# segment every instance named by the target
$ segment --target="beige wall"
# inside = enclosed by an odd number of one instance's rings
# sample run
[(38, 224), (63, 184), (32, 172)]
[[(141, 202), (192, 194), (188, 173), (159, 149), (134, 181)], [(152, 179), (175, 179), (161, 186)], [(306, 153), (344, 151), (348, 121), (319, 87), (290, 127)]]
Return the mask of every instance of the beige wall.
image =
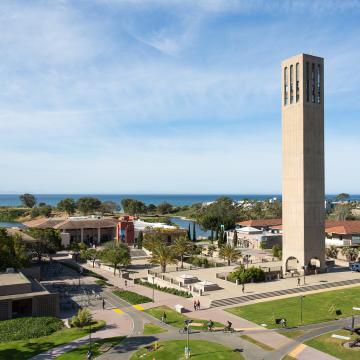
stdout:
[[(324, 93), (323, 58), (302, 54), (286, 60), (282, 64), (282, 144), (283, 166), (283, 253), (284, 269), (286, 269), (286, 262), (289, 257), (295, 257), (298, 261), (297, 266), (299, 271), (304, 264), (309, 264), (312, 257), (320, 259), (321, 267), (324, 267), (325, 256), (324, 231)], [(321, 80), (320, 95), (320, 103), (312, 102), (312, 82), (311, 71), (312, 63), (321, 67), (320, 76)], [(289, 98), (288, 105), (284, 104), (285, 95), (284, 68), (288, 68), (288, 90), (290, 94), (290, 68), (293, 64), (293, 81), (294, 97), (292, 105)], [(296, 63), (299, 63), (299, 98), (296, 102)], [(309, 101), (307, 101), (306, 84), (306, 62), (309, 62)], [(317, 96), (317, 85), (315, 76), (315, 95)]]

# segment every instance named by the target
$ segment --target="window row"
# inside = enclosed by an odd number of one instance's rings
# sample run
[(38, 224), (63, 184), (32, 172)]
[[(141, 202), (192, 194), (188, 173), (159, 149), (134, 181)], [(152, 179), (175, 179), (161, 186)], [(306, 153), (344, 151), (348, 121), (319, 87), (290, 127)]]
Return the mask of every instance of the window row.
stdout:
[[(312, 63), (306, 62), (305, 73), (306, 99), (307, 102), (317, 103), (321, 103), (321, 65)], [(292, 104), (299, 101), (300, 97), (299, 80), (300, 75), (299, 72), (299, 63), (296, 63), (295, 68), (295, 78), (294, 75), (294, 66), (290, 64), (290, 68), (286, 67), (284, 69), (284, 105)]]

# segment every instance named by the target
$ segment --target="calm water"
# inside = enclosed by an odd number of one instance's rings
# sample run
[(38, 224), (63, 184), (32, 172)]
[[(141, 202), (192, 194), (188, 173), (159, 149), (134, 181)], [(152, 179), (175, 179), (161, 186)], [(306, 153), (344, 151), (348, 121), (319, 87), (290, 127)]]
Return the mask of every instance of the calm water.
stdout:
[[(170, 220), (174, 223), (178, 225), (182, 228), (188, 229), (190, 223), (191, 238), (192, 236), (193, 238), (193, 221), (188, 220), (184, 220), (180, 218), (176, 217), (171, 217)], [(203, 237), (207, 237), (211, 235), (211, 232), (209, 231), (203, 231), (200, 226), (196, 223), (195, 224), (195, 228), (196, 236), (199, 237), (199, 236)]]
[(26, 227), (21, 223), (17, 222), (4, 222), (0, 221), (0, 229), (1, 227), (4, 228), (9, 228), (13, 227), (24, 228)]

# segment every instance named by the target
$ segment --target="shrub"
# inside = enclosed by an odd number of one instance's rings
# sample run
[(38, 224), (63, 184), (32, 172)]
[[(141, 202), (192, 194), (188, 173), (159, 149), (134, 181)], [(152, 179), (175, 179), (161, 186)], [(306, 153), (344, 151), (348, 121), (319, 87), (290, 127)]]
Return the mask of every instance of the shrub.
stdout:
[(265, 275), (264, 271), (260, 268), (257, 268), (253, 266), (247, 269), (245, 269), (244, 265), (242, 265), (238, 267), (234, 271), (229, 274), (229, 280), (238, 280), (242, 283), (248, 283), (252, 281), (255, 282), (260, 282), (265, 280)]
[(0, 342), (5, 342), (21, 340), (26, 340), (40, 337), (49, 335), (59, 330), (63, 327), (63, 323), (60, 319), (53, 317), (26, 317), (22, 318), (0, 321)]
[(139, 304), (143, 303), (152, 302), (152, 299), (151, 299), (147, 297), (130, 291), (124, 290), (116, 290), (112, 292), (114, 293), (113, 294), (121, 298), (131, 304)]
[(183, 297), (188, 298), (192, 297), (192, 294), (186, 291), (180, 290), (173, 288), (166, 287), (162, 287), (156, 284), (152, 284), (146, 281), (145, 282), (141, 282), (141, 284), (150, 288), (153, 288), (160, 291)]
[(79, 309), (78, 314), (73, 317), (71, 321), (71, 325), (74, 327), (83, 327), (90, 324), (92, 320), (92, 316), (89, 310), (84, 308), (83, 309)]

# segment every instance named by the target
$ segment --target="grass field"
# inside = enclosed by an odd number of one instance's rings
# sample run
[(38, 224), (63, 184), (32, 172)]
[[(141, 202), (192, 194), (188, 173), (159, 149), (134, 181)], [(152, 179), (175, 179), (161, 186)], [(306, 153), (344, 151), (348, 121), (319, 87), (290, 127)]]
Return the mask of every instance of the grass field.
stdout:
[[(195, 340), (190, 340), (191, 358), (194, 358), (198, 360), (240, 360), (244, 358), (241, 353), (217, 343)], [(185, 359), (184, 354), (184, 349), (186, 345), (186, 341), (182, 340), (175, 341), (159, 342), (159, 349), (146, 354), (146, 349), (142, 349), (135, 353), (131, 358), (131, 360), (144, 359), (168, 360), (173, 359)]]
[(294, 330), (292, 331), (287, 331), (281, 332), (281, 334), (288, 337), (289, 338), (294, 339), (298, 337), (303, 335), (305, 332), (302, 330)]
[[(88, 326), (83, 328), (73, 328), (60, 330), (48, 336), (45, 336), (28, 340), (24, 340), (0, 343), (0, 359), (22, 360), (30, 358), (40, 353), (45, 352), (52, 348), (65, 344), (89, 334), (89, 330)], [(97, 330), (105, 326), (105, 321), (98, 321), (96, 324), (92, 325), (92, 331)]]
[[(160, 320), (163, 314), (166, 313), (166, 323), (172, 326), (179, 328), (183, 328), (184, 326), (184, 320), (189, 319), (188, 317), (183, 314), (181, 314), (165, 306), (162, 306), (158, 307), (145, 310), (147, 313)], [(200, 330), (206, 330), (207, 328), (207, 324), (208, 320), (201, 320), (193, 319), (193, 322), (197, 323), (201, 323), (204, 325), (201, 327), (193, 327)], [(224, 325), (220, 323), (214, 322), (214, 326), (217, 327), (224, 327)]]
[[(118, 336), (120, 337), (115, 337), (104, 339), (100, 339), (92, 343), (92, 354), (93, 358), (94, 358), (102, 354), (101, 347), (104, 346), (108, 347), (106, 346), (112, 347), (116, 345), (124, 339), (126, 337)], [(89, 348), (88, 344), (86, 344), (70, 351), (56, 358), (56, 359), (61, 360), (82, 360), (86, 359), (87, 353)]]
[(261, 348), (267, 351), (271, 351), (275, 349), (271, 347), (264, 343), (260, 342), (248, 335), (241, 335), (240, 338), (241, 338), (256, 345)]
[(143, 334), (146, 335), (158, 334), (159, 333), (167, 332), (167, 330), (163, 329), (163, 328), (156, 325), (150, 323), (146, 323), (145, 325), (144, 323), (144, 330)]
[(351, 337), (352, 340), (358, 336), (356, 334), (350, 335), (350, 332), (343, 330), (338, 330), (333, 332), (327, 333), (313, 339), (307, 341), (305, 344), (326, 353), (343, 360), (354, 360), (360, 358), (360, 351), (348, 349), (342, 346), (343, 343), (347, 342), (347, 340), (336, 339), (331, 337), (332, 334), (334, 334)]
[[(308, 295), (303, 298), (303, 324), (317, 323), (329, 321), (338, 318), (351, 316), (353, 313), (352, 306), (360, 307), (360, 287), (331, 291)], [(280, 326), (275, 324), (274, 318), (286, 318), (289, 327), (300, 325), (301, 302), (299, 296), (282, 299), (227, 309), (228, 312), (259, 324), (266, 323), (268, 328), (275, 328)], [(336, 315), (334, 310), (341, 310), (341, 315)]]

